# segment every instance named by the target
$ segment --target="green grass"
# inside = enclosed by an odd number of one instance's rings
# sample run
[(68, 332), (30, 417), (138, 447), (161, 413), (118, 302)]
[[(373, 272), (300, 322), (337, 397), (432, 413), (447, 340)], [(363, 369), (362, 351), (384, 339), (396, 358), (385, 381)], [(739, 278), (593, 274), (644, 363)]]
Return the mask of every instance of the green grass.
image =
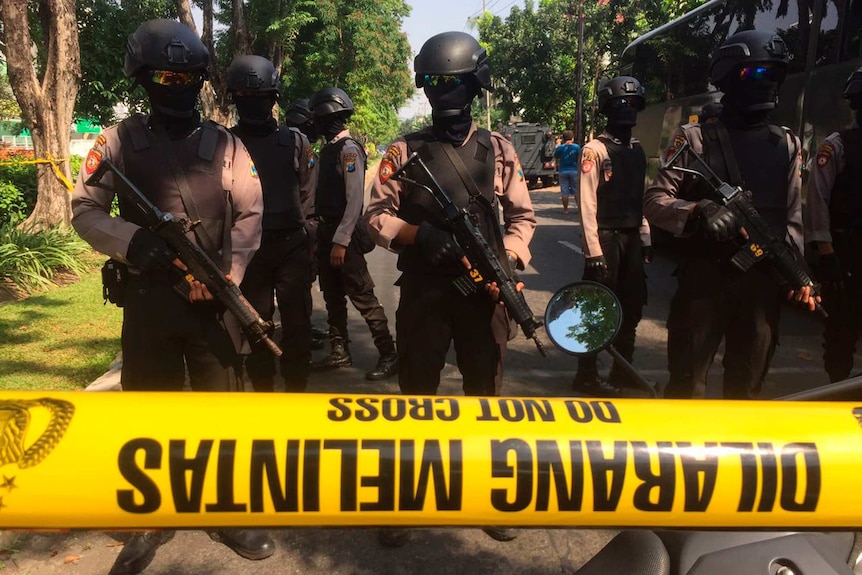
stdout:
[(100, 273), (98, 269), (88, 269), (78, 281), (64, 287), (53, 286), (40, 293), (19, 301), (10, 302), (0, 305), (0, 390), (80, 390), (105, 371), (120, 349), (120, 331), (122, 320), (122, 310), (110, 304), (103, 305)]

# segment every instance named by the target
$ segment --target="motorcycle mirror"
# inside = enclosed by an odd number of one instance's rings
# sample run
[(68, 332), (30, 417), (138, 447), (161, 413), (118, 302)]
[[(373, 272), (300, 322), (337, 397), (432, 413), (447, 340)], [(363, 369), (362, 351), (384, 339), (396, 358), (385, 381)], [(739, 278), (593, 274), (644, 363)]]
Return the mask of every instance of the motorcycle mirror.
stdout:
[(621, 327), (622, 313), (620, 302), (613, 292), (603, 285), (595, 282), (580, 281), (562, 287), (551, 297), (545, 312), (545, 321), (546, 331), (554, 345), (566, 353), (577, 356), (593, 355), (608, 347)]

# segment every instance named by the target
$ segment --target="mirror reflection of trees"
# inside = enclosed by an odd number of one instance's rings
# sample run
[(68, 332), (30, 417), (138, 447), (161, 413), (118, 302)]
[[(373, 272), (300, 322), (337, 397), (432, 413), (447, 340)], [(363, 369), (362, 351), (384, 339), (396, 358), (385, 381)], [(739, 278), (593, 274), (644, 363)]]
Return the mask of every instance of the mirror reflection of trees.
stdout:
[(600, 350), (612, 340), (620, 323), (621, 313), (618, 301), (610, 291), (603, 287), (583, 284), (576, 284), (559, 291), (554, 297), (548, 307), (547, 315), (548, 331), (553, 341), (567, 351), (578, 353), (588, 353)]

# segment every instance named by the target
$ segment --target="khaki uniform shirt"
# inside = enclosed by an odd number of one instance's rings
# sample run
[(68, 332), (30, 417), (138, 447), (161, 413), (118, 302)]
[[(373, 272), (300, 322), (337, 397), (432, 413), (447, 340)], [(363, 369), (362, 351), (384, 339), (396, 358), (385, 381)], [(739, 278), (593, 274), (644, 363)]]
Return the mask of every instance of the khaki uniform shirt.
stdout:
[[(605, 163), (611, 160), (605, 144), (597, 138), (585, 144), (582, 155), (579, 184), (580, 190), (580, 211), (583, 239), (582, 244), (585, 258), (602, 256), (603, 253), (599, 239), (599, 228), (597, 220), (598, 202), (598, 189), (601, 179), (607, 177), (604, 169)], [(643, 246), (651, 246), (650, 229), (646, 219), (643, 216), (639, 232)], [(603, 132), (602, 136), (609, 138), (619, 145), (623, 143), (607, 132)], [(631, 144), (639, 142), (632, 137)]]
[[(683, 236), (684, 229), (696, 202), (678, 198), (679, 192), (694, 184), (695, 176), (662, 167), (658, 172), (654, 182), (648, 188), (644, 198), (644, 214), (651, 224), (668, 231), (677, 236)], [(796, 136), (788, 132), (787, 136), (789, 153), (794, 155), (790, 159), (790, 168), (787, 178), (787, 238), (792, 239), (796, 246), (802, 249), (803, 232), (801, 198), (801, 144)], [(695, 153), (702, 154), (703, 150), (702, 136), (699, 124), (687, 124), (677, 129), (669, 147), (663, 156), (665, 160), (671, 157), (677, 150), (680, 145), (687, 141)], [(694, 168), (696, 162), (687, 154), (677, 159), (676, 166)]]
[[(350, 244), (352, 233), (362, 213), (364, 194), (365, 164), (365, 152), (355, 141), (350, 140), (341, 148), (339, 161), (342, 167), (345, 186), (346, 206), (345, 211), (333, 236), (332, 242), (346, 247)], [(349, 131), (345, 129), (327, 143), (332, 144), (350, 136)]]
[[(126, 254), (132, 237), (141, 227), (120, 217), (112, 217), (109, 213), (115, 193), (113, 189), (113, 173), (107, 172), (100, 181), (107, 188), (86, 185), (85, 181), (95, 170), (101, 158), (110, 159), (121, 172), (125, 169), (123, 155), (117, 126), (111, 126), (100, 135), (80, 171), (71, 201), (73, 213), (72, 224), (80, 236), (98, 251), (110, 257), (127, 263)], [(239, 139), (223, 128), (218, 128), (227, 135), (228, 143), (223, 161), (226, 168), (222, 172), (221, 190), (213, 190), (216, 201), (223, 201), (223, 190), (229, 191), (233, 210), (233, 226), (231, 232), (231, 274), (233, 282), (239, 285), (242, 281), (248, 263), (260, 244), (261, 222), (263, 204), (261, 188), (253, 163), (246, 149)], [(169, 166), (153, 166), (153, 169), (170, 170)], [(178, 217), (186, 218), (188, 214), (174, 213)]]
[(827, 136), (819, 148), (812, 164), (811, 169), (805, 209), (805, 225), (806, 241), (815, 242), (832, 243), (831, 223), (829, 206), (833, 187), (837, 176), (844, 169), (846, 161), (843, 142), (839, 133), (835, 132)]
[[(530, 197), (519, 161), (513, 146), (500, 133), (492, 132), (491, 139), (495, 160), (494, 191), (502, 207), (505, 231), (503, 241), (506, 250), (514, 252), (525, 266), (529, 263), (531, 255), (528, 247), (534, 232), (536, 221)], [(403, 138), (398, 138), (388, 148), (372, 187), (371, 198), (367, 211), (371, 232), (379, 245), (397, 253), (401, 248), (394, 241), (401, 229), (408, 224), (397, 216), (404, 187), (401, 183), (388, 177), (408, 158), (407, 143)], [(465, 143), (475, 134), (477, 128), (474, 122)]]
[(295, 142), (294, 167), (296, 172), (299, 186), (300, 203), (303, 216), (308, 220), (314, 209), (314, 201), (318, 176), (318, 166), (314, 151), (305, 135), (295, 127), (289, 130), (294, 134)]

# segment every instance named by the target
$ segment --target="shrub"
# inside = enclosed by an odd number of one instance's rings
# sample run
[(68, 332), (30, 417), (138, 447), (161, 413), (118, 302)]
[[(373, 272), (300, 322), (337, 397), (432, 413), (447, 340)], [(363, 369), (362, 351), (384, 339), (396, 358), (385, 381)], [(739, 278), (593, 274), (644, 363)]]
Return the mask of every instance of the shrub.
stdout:
[(15, 223), (25, 218), (28, 211), (28, 206), (20, 191), (14, 184), (4, 181), (0, 181), (0, 225), (8, 223)]
[(0, 277), (14, 284), (16, 288), (29, 292), (48, 285), (59, 270), (80, 274), (87, 270), (87, 265), (82, 257), (88, 250), (87, 244), (76, 235), (73, 231), (59, 228), (37, 231), (21, 229), (12, 223), (5, 223), (0, 228)]

